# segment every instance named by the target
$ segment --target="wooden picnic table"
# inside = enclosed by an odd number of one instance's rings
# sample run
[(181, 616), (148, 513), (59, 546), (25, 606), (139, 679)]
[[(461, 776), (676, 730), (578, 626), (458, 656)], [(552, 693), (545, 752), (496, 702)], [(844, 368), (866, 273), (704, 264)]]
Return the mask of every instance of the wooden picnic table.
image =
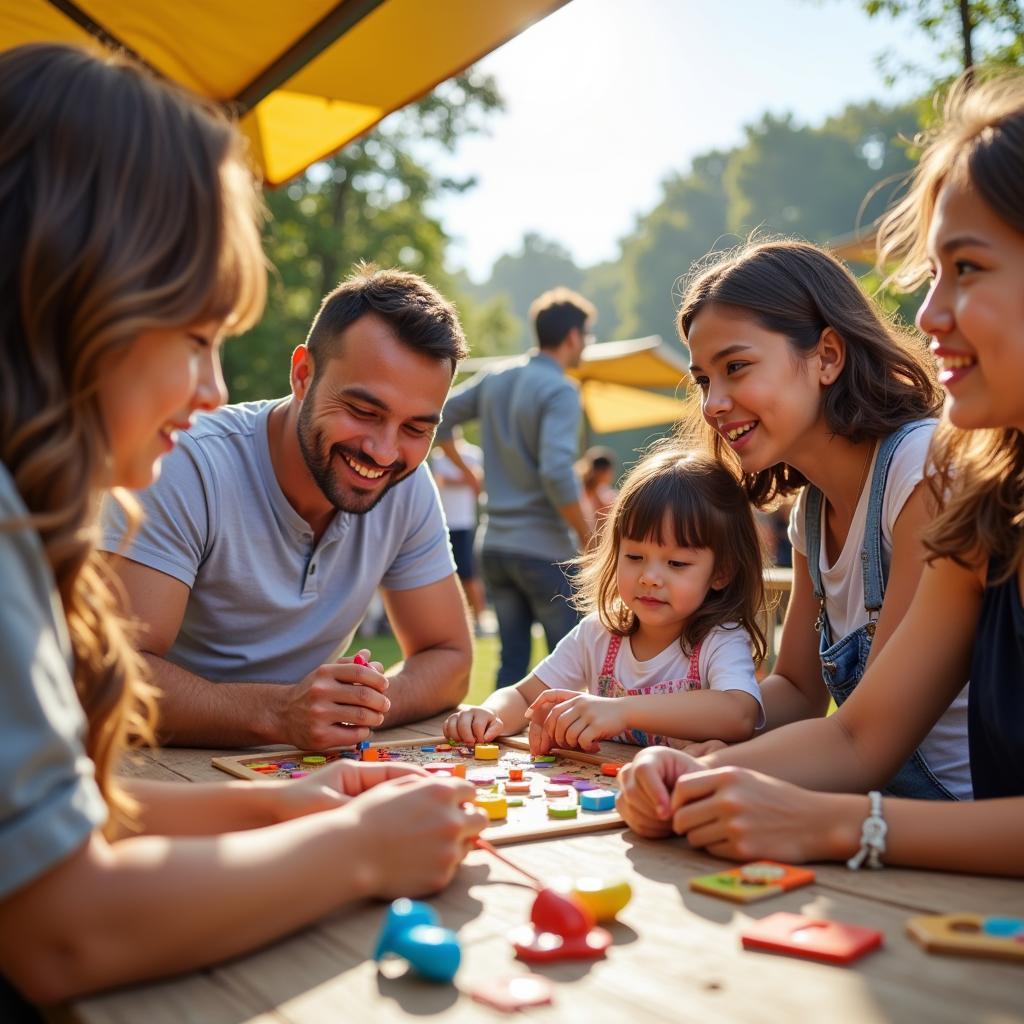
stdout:
[[(915, 914), (970, 911), (985, 914), (1024, 916), (1024, 885), (1021, 881), (898, 869), (852, 872), (839, 865), (818, 865), (816, 883), (759, 903), (739, 905), (688, 890), (689, 878), (733, 866), (688, 848), (681, 840), (646, 841), (621, 828), (598, 833), (505, 846), (502, 851), (543, 880), (565, 875), (627, 876), (635, 895), (611, 929), (615, 940), (605, 959), (531, 967), (516, 960), (505, 933), (528, 921), (534, 894), (512, 870), (480, 850), (472, 852), (448, 889), (430, 901), (446, 926), (458, 931), (464, 956), (454, 985), (434, 984), (403, 973), (398, 961), (379, 968), (370, 958), (387, 907), (363, 903), (263, 949), (214, 968), (79, 1001), (68, 1008), (72, 1019), (98, 1024), (284, 1024), (314, 1022), (494, 1021), (502, 1015), (473, 1001), (467, 991), (487, 978), (535, 971), (555, 982), (554, 1004), (524, 1011), (538, 1022), (738, 1022), (947, 1022), (984, 1021), (1000, 1024), (1024, 1020), (1024, 964), (926, 954), (904, 931), (907, 918)], [(741, 949), (739, 931), (746, 924), (778, 911), (800, 912), (883, 930), (884, 946), (848, 968)], [(216, 751), (169, 749), (145, 755), (130, 771), (150, 778), (195, 781), (227, 778), (209, 764)], [(439, 734), (441, 717), (375, 736), (381, 741)]]

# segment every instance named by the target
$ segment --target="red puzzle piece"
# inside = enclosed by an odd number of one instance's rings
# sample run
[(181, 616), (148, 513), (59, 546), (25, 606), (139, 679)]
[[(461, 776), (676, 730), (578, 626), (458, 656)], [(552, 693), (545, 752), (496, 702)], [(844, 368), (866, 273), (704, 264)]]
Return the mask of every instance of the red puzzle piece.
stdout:
[(882, 945), (883, 933), (874, 929), (784, 912), (779, 912), (749, 926), (741, 932), (743, 948), (785, 953), (836, 964), (848, 964)]

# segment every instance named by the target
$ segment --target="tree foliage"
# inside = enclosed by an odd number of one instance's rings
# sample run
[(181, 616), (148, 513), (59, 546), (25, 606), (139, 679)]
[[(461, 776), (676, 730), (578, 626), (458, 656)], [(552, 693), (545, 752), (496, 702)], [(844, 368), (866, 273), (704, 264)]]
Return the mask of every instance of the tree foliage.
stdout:
[[(265, 249), (274, 268), (267, 310), (259, 326), (225, 348), (225, 373), (234, 401), (283, 394), (288, 388), (289, 352), (302, 341), (322, 298), (360, 259), (422, 273), (445, 293), (459, 300), (443, 264), (448, 240), (441, 223), (429, 211), (430, 201), (443, 192), (470, 188), (473, 181), (437, 177), (428, 166), (431, 149), (451, 150), (460, 137), (479, 131), (502, 102), (493, 79), (471, 71), (444, 84), (417, 103), (388, 118), (378, 128), (265, 197), (270, 216), (265, 233)], [(469, 311), (467, 298), (459, 307), (470, 320), (481, 315), (495, 325), (502, 319), (496, 311)]]

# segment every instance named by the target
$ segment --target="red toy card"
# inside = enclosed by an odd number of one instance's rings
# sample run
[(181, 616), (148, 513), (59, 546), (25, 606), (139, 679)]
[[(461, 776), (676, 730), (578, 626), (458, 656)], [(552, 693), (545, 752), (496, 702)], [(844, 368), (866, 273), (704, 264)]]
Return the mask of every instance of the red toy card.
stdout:
[(784, 912), (779, 912), (749, 926), (740, 933), (744, 949), (780, 952), (836, 964), (848, 964), (882, 945), (883, 933), (874, 929)]

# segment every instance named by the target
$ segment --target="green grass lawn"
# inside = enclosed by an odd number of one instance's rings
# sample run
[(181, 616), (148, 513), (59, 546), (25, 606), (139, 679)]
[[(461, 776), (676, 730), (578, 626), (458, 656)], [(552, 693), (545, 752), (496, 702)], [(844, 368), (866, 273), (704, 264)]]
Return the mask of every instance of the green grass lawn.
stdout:
[[(499, 646), (497, 637), (489, 636), (474, 639), (474, 658), (467, 703), (479, 704), (493, 691), (499, 662)], [(373, 659), (381, 662), (387, 667), (401, 659), (401, 653), (395, 638), (389, 634), (377, 636), (357, 636), (352, 647), (352, 652), (366, 646), (372, 653)], [(544, 639), (534, 636), (531, 667), (544, 657), (547, 649)]]

